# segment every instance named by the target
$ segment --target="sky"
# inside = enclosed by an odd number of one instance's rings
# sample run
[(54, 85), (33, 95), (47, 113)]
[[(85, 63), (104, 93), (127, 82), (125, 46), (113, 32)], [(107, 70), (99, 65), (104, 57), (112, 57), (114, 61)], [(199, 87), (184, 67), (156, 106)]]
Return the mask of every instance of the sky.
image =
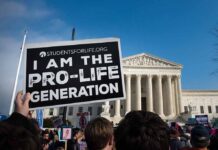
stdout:
[[(182, 89), (201, 90), (218, 90), (218, 74), (211, 74), (218, 69), (218, 62), (211, 60), (218, 56), (218, 40), (213, 33), (218, 26), (218, 0), (139, 0), (135, 1), (131, 0), (73, 0), (67, 0), (63, 1), (57, 0), (39, 0), (35, 1), (17, 0), (0, 0), (0, 93), (0, 113), (8, 114), (14, 83), (24, 34), (24, 30), (28, 30), (26, 43), (32, 43), (70, 40), (71, 36), (72, 28), (76, 27), (76, 34), (75, 38), (79, 40), (86, 39), (113, 37), (118, 37), (121, 41), (122, 56), (125, 57), (136, 54), (146, 53), (178, 63), (183, 65), (182, 74)], [(21, 69), (19, 80), (20, 85), (22, 82), (24, 69)]]

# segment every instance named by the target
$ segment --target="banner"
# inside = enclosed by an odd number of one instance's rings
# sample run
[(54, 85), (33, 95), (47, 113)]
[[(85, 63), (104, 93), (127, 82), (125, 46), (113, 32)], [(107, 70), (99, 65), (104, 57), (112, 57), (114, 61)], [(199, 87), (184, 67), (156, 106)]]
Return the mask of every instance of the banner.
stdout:
[(37, 109), (36, 112), (36, 117), (38, 124), (40, 128), (43, 128), (43, 110), (41, 109)]
[(120, 43), (118, 38), (109, 38), (107, 39), (84, 40), (78, 41), (73, 41), (57, 42), (26, 45), (26, 91), (31, 93), (32, 98), (30, 102), (30, 108), (42, 108), (54, 106), (63, 106), (82, 103), (83, 104), (94, 102), (101, 102), (110, 100), (125, 99), (125, 94), (123, 76), (122, 71), (121, 60)]

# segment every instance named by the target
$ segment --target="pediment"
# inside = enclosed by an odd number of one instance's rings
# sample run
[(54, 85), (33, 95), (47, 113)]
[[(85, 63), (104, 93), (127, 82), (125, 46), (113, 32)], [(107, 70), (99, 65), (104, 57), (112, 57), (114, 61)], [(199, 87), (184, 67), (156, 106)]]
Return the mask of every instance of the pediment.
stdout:
[(178, 68), (182, 68), (182, 65), (174, 63), (175, 62), (166, 61), (168, 60), (163, 59), (150, 55), (143, 53), (141, 54), (135, 55), (127, 57), (122, 59), (122, 62), (123, 66), (136, 67), (166, 67), (171, 68), (169, 67)]

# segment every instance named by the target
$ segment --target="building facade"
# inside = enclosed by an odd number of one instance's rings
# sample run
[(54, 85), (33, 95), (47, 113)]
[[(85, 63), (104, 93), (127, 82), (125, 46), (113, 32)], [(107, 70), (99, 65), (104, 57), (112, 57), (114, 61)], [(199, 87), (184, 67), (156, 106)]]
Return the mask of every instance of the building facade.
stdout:
[[(126, 100), (119, 100), (102, 103), (87, 104), (80, 106), (75, 105), (67, 107), (67, 119), (75, 126), (79, 126), (79, 120), (81, 112), (89, 112), (88, 119), (92, 119), (100, 115), (102, 111), (102, 105), (106, 105), (110, 108), (109, 110), (110, 118), (114, 123), (118, 123), (123, 116), (127, 113), (132, 110), (145, 110), (154, 112), (160, 115), (164, 119), (170, 120), (176, 118), (179, 114), (184, 112), (191, 108), (193, 115), (198, 114), (209, 114), (210, 118), (218, 117), (218, 91), (182, 91), (181, 79), (182, 65), (172, 62), (150, 55), (144, 53), (124, 58), (123, 57), (122, 63), (125, 82), (126, 94)], [(45, 117), (48, 117), (63, 114), (63, 107), (58, 109), (46, 109), (44, 112)]]
[(184, 112), (188, 112), (192, 115), (190, 116), (193, 117), (196, 115), (203, 115), (207, 114), (209, 119), (218, 118), (218, 91), (214, 90), (183, 90), (182, 99), (182, 105), (184, 108)]

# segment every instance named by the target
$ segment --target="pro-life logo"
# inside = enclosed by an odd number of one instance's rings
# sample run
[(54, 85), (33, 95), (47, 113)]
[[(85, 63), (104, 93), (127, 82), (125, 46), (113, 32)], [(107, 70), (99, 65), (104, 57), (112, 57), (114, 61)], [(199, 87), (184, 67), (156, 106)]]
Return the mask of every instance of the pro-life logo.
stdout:
[(45, 51), (41, 51), (43, 52), (40, 52), (39, 56), (43, 58), (44, 57), (46, 56), (46, 52)]

